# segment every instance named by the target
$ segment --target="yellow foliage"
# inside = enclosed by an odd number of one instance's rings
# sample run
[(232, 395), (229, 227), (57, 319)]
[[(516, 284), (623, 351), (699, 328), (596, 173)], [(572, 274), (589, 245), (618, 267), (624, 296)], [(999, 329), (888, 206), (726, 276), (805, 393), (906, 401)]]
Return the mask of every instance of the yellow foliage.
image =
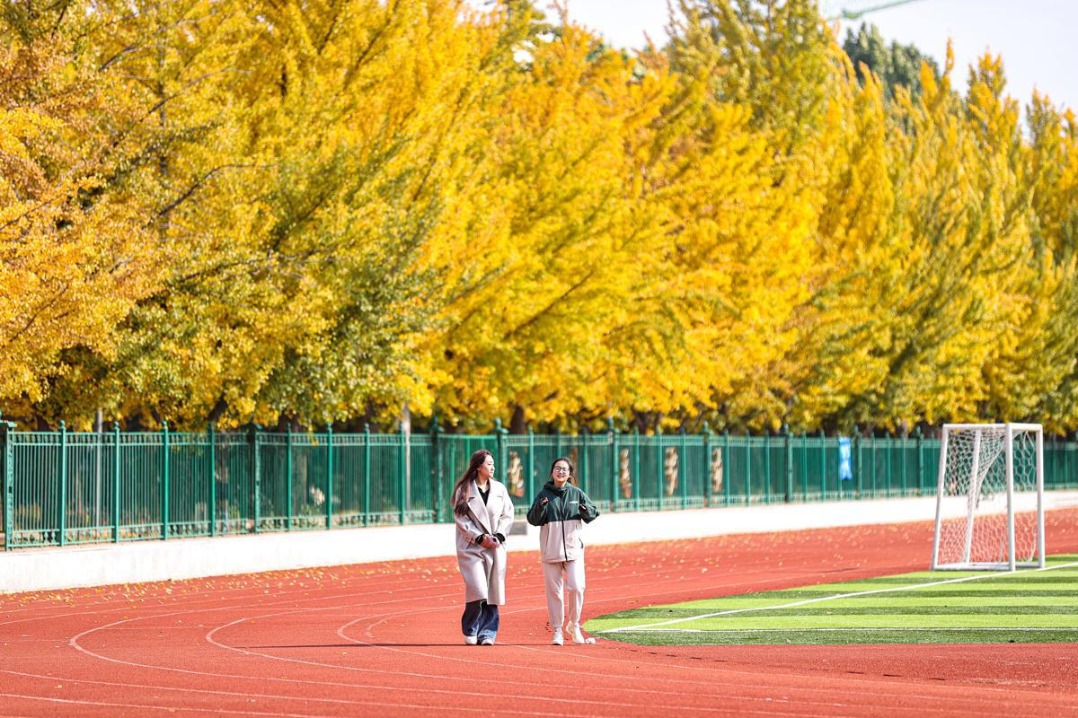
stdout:
[[(107, 141), (94, 127), (106, 104), (102, 89), (90, 83), (80, 67), (76, 73), (47, 36), (25, 43), (13, 38), (0, 47), (0, 121), (0, 164), (5, 169), (0, 184), (0, 401), (38, 401), (46, 395), (48, 381), (67, 372), (62, 355), (79, 346), (106, 357), (116, 354), (115, 326), (150, 288), (154, 273), (144, 246), (139, 208), (123, 198), (108, 195), (102, 175), (108, 166), (100, 162), (100, 151)], [(35, 86), (44, 96), (27, 91)]]
[(681, 0), (670, 46), (631, 53), (610, 50), (559, 8), (550, 20), (520, 2), (473, 7), (454, 0), (241, 2), (230, 0), (131, 3), (106, 0), (5, 15), (0, 25), (0, 396), (6, 414), (85, 425), (98, 407), (112, 416), (173, 425), (394, 420), (405, 404), (417, 419), (434, 415), (453, 427), (487, 429), (498, 418), (571, 428), (615, 420), (652, 429), (711, 422), (715, 428), (836, 430), (950, 420), (1040, 420), (1061, 431), (1078, 427), (1078, 252), (1078, 134), (1073, 114), (1034, 96), (1024, 131), (999, 57), (985, 56), (971, 69), (965, 97), (952, 88), (953, 58), (939, 77), (923, 67), (920, 94), (859, 78), (809, 1)]

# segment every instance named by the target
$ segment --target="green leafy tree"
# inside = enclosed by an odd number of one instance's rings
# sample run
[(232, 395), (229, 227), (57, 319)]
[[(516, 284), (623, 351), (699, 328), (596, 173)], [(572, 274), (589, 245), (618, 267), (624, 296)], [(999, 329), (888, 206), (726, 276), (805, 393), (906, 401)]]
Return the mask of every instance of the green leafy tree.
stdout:
[(883, 87), (885, 96), (888, 100), (894, 99), (896, 88), (903, 87), (915, 98), (921, 94), (920, 70), (922, 64), (926, 64), (938, 79), (939, 69), (934, 59), (924, 54), (915, 45), (902, 45), (893, 41), (888, 45), (875, 25), (862, 23), (856, 32), (849, 28), (843, 43), (843, 49), (864, 82), (866, 72), (876, 75)]

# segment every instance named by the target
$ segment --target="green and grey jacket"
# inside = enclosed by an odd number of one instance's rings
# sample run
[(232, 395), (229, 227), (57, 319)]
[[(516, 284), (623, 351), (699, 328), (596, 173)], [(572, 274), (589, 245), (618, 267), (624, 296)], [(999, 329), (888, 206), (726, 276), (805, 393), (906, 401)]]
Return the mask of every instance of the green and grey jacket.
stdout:
[(583, 556), (584, 546), (581, 535), (583, 524), (589, 523), (599, 516), (599, 511), (586, 494), (574, 485), (567, 483), (561, 488), (557, 488), (553, 481), (548, 481), (536, 497), (527, 514), (527, 523), (540, 527), (540, 549), (542, 562), (557, 562), (574, 560)]

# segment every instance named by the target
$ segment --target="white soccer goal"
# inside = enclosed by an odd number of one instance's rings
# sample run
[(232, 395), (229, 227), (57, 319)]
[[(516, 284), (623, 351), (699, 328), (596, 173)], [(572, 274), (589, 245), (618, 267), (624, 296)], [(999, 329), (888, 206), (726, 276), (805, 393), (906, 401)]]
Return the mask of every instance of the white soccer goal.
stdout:
[(1018, 567), (1045, 567), (1044, 507), (1043, 434), (1041, 424), (944, 424), (941, 443), (932, 570), (1014, 570)]

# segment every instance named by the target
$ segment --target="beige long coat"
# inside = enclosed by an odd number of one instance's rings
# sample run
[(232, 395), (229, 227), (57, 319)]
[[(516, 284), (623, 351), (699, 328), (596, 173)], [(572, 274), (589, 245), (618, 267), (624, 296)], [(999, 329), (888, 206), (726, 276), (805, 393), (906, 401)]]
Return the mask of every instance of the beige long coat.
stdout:
[(464, 516), (455, 515), (456, 527), (456, 548), (458, 567), (465, 584), (465, 601), (485, 600), (489, 605), (505, 605), (505, 577), (507, 565), (507, 556), (504, 544), (492, 549), (486, 549), (474, 542), (479, 535), (500, 533), (507, 538), (514, 520), (514, 506), (505, 485), (491, 478), (489, 496), (485, 506), (474, 481), (469, 484), (468, 513)]

